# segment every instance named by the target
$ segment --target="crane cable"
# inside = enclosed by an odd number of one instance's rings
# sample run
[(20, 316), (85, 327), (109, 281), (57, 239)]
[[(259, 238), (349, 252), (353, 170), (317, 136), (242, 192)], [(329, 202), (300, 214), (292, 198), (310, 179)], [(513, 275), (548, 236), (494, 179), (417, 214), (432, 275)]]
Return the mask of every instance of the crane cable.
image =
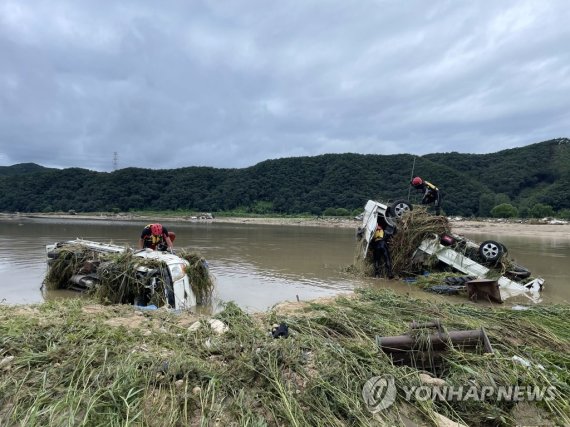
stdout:
[[(415, 166), (416, 157), (414, 154), (412, 170), (411, 173), (410, 182), (411, 184), (411, 180), (412, 182)], [(411, 185), (409, 185), (408, 188), (408, 199), (407, 197), (408, 202), (410, 201), (411, 187)]]

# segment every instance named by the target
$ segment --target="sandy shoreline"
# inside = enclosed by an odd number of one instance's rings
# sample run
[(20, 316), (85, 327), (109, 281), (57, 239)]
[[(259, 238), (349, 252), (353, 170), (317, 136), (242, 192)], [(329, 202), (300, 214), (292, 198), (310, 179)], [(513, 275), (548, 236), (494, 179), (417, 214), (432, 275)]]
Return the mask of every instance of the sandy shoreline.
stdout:
[(470, 234), (490, 234), (516, 236), (550, 237), (562, 239), (570, 239), (570, 224), (549, 224), (505, 223), (478, 221), (462, 221), (460, 222), (451, 222), (453, 231), (459, 234), (469, 233)]
[[(479, 221), (469, 220), (450, 220), (452, 231), (457, 234), (491, 234), (503, 236), (531, 236), (545, 238), (570, 239), (570, 224), (529, 223), (509, 222), (503, 222), (484, 220)], [(326, 219), (284, 218), (218, 218), (213, 221), (221, 223), (241, 223), (277, 225), (315, 226), (320, 227), (351, 228), (355, 229), (362, 224), (359, 220), (327, 218)]]
[[(322, 217), (300, 218), (276, 218), (218, 217), (210, 220), (198, 219), (187, 217), (163, 217), (123, 214), (89, 215), (39, 214), (0, 214), (0, 219), (13, 220), (32, 218), (41, 218), (75, 220), (93, 220), (147, 222), (159, 221), (166, 224), (180, 222), (241, 224), (298, 226), (313, 227), (346, 228), (355, 229), (362, 223), (358, 220), (343, 218)], [(498, 235), (548, 237), (563, 239), (570, 239), (570, 224), (531, 223), (511, 222), (496, 220), (458, 220), (451, 218), (450, 222), (453, 232), (459, 234), (493, 234)]]

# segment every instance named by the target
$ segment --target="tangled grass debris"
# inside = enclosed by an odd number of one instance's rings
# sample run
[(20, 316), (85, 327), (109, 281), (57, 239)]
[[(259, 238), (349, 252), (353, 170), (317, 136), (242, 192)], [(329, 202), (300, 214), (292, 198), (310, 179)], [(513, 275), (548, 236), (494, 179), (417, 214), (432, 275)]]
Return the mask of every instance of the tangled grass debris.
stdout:
[[(392, 272), (399, 277), (416, 276), (421, 270), (421, 266), (414, 262), (414, 255), (418, 247), (424, 239), (451, 233), (451, 229), (447, 218), (442, 216), (434, 216), (428, 213), (424, 206), (415, 206), (413, 210), (404, 213), (397, 224), (397, 232), (389, 239), (389, 248), (392, 261)], [(345, 270), (349, 273), (358, 276), (374, 277), (373, 255), (370, 247), (364, 258), (362, 254), (366, 241), (362, 239), (357, 242), (355, 249), (355, 262)], [(438, 261), (433, 259), (428, 261), (434, 264)]]
[(70, 285), (70, 280), (73, 275), (81, 271), (87, 261), (93, 260), (93, 262), (100, 262), (100, 253), (88, 249), (84, 246), (80, 245), (68, 245), (59, 250), (57, 259), (48, 260), (49, 267), (43, 283), (48, 290), (63, 289), (67, 289)]
[(209, 271), (207, 262), (200, 254), (183, 249), (177, 254), (182, 258), (188, 261), (189, 265), (186, 269), (186, 274), (188, 275), (191, 285), (192, 290), (199, 304), (206, 304), (210, 302), (213, 295), (214, 287), (214, 280)]
[(435, 216), (428, 213), (425, 207), (421, 206), (415, 206), (413, 210), (406, 212), (398, 223), (396, 233), (392, 238), (390, 242), (390, 250), (394, 272), (399, 275), (413, 274), (417, 271), (418, 267), (412, 264), (414, 255), (423, 240), (430, 237), (451, 233), (451, 228), (446, 217), (442, 216)]
[[(539, 306), (523, 311), (483, 308), (472, 305), (450, 305), (409, 298), (384, 291), (364, 290), (349, 298), (338, 298), (332, 302), (299, 304), (299, 309), (281, 312), (278, 307), (266, 313), (249, 315), (230, 302), (216, 317), (228, 325), (228, 332), (218, 336), (207, 328), (188, 331), (189, 320), (168, 311), (138, 312), (131, 306), (102, 307), (99, 311), (87, 310), (89, 302), (84, 300), (52, 301), (36, 307), (0, 306), (0, 360), (7, 360), (0, 368), (0, 425), (134, 425), (365, 426), (403, 425), (407, 418), (419, 425), (429, 425), (440, 414), (472, 426), (529, 424), (529, 418), (520, 418), (522, 404), (531, 409), (537, 425), (565, 425), (569, 423), (570, 367), (570, 332), (566, 325), (570, 307), (561, 305)], [(553, 386), (556, 399), (527, 402), (485, 400), (481, 401), (418, 401), (406, 398), (403, 386), (421, 386), (420, 371), (410, 366), (397, 366), (375, 346), (375, 335), (399, 335), (406, 332), (411, 320), (426, 321), (438, 317), (450, 330), (485, 328), (495, 350), (493, 355), (485, 355), (450, 349), (445, 356), (445, 366), (439, 377), (451, 386)], [(398, 393), (394, 405), (376, 414), (369, 412), (362, 398), (362, 387), (370, 377), (390, 374), (394, 377)], [(288, 339), (273, 339), (269, 332), (272, 323), (286, 322), (290, 332)], [(134, 318), (138, 319), (127, 329), (128, 322), (110, 322), (116, 318)], [(528, 360), (528, 367), (513, 361), (513, 355)]]
[(168, 282), (167, 271), (164, 264), (159, 261), (150, 259), (145, 259), (141, 262), (140, 258), (134, 257), (131, 251), (118, 254), (110, 254), (103, 257), (97, 271), (100, 282), (94, 287), (90, 291), (99, 302), (106, 304), (125, 304), (132, 303), (138, 295), (143, 294), (147, 279), (138, 272), (141, 266), (149, 270), (153, 270), (157, 271), (156, 290), (148, 303), (153, 304), (159, 307), (167, 304), (165, 293), (165, 287)]

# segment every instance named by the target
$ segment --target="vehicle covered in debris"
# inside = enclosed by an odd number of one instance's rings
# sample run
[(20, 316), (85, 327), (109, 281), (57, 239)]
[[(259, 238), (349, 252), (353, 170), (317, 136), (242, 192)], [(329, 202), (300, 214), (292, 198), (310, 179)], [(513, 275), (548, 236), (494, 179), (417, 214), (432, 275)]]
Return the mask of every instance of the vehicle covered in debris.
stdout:
[(357, 230), (358, 237), (363, 239), (363, 255), (366, 256), (368, 248), (374, 234), (376, 227), (379, 222), (383, 224), (387, 235), (393, 235), (396, 231), (396, 225), (398, 220), (406, 212), (412, 210), (412, 205), (405, 201), (399, 200), (394, 202), (389, 205), (380, 202), (369, 200), (366, 205), (363, 213), (361, 217), (362, 221), (362, 226)]
[[(456, 247), (442, 243), (442, 236), (434, 236), (431, 238), (427, 238), (422, 242), (414, 256), (413, 262), (423, 264), (431, 257), (435, 257), (441, 262), (464, 274), (475, 277), (474, 281), (489, 278), (496, 276), (499, 270), (494, 268), (502, 256), (506, 254), (506, 248), (500, 243), (493, 241), (488, 241), (478, 244), (463, 238), (468, 248), (478, 248), (475, 255), (468, 250), (464, 251), (462, 246)], [(538, 277), (525, 280), (531, 276), (531, 272), (525, 268), (514, 263), (510, 263), (511, 269), (502, 273), (495, 281), (499, 292), (495, 294), (495, 299), (498, 303), (512, 296), (525, 295), (534, 301), (538, 301), (544, 284), (544, 279)], [(489, 285), (480, 280), (480, 285)], [(498, 247), (504, 248), (498, 251)]]
[(188, 309), (196, 305), (196, 298), (186, 271), (189, 266), (189, 261), (172, 253), (158, 250), (144, 249), (134, 251), (130, 248), (80, 239), (76, 239), (51, 244), (46, 246), (48, 269), (45, 282), (49, 289), (62, 288), (102, 294), (102, 300), (114, 303), (129, 303), (144, 307), (148, 304), (167, 305), (176, 309)]
[[(366, 204), (362, 219), (362, 224), (357, 233), (361, 243), (360, 259), (366, 259), (370, 243), (377, 225), (380, 224), (388, 235), (395, 236), (391, 244), (391, 253), (411, 243), (411, 247), (401, 251), (407, 257), (405, 264), (407, 273), (414, 269), (418, 273), (434, 269), (438, 263), (470, 277), (473, 285), (488, 286), (481, 279), (496, 279), (496, 285), (498, 290), (496, 299), (501, 301), (509, 297), (523, 294), (536, 301), (544, 283), (543, 278), (530, 278), (532, 272), (510, 260), (505, 263), (507, 249), (502, 243), (492, 240), (487, 240), (479, 244), (462, 236), (452, 234), (446, 218), (430, 216), (427, 212), (412, 212), (412, 206), (406, 202), (400, 201), (390, 206), (370, 199)], [(418, 233), (414, 229), (414, 221), (408, 221), (415, 213), (425, 223), (440, 221), (440, 226), (432, 229), (424, 226)]]

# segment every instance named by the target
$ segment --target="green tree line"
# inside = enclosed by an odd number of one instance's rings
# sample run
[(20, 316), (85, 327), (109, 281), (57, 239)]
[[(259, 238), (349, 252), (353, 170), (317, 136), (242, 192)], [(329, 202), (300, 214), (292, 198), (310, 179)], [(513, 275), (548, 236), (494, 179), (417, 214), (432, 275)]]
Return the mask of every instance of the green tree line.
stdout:
[(173, 210), (218, 212), (235, 211), (265, 214), (297, 214), (352, 213), (362, 208), (368, 199), (387, 202), (404, 199), (417, 204), (422, 197), (409, 187), (413, 164), (414, 174), (435, 183), (443, 193), (443, 210), (447, 215), (486, 216), (502, 214), (509, 216), (533, 216), (542, 213), (568, 213), (570, 208), (570, 140), (562, 138), (489, 154), (438, 153), (415, 157), (409, 154), (385, 155), (337, 154), (267, 160), (247, 168), (237, 169), (223, 169), (207, 167), (190, 167), (166, 170), (127, 168), (111, 172), (97, 172), (79, 168), (49, 169), (33, 164), (24, 164), (0, 167), (0, 211), (45, 212), (74, 210), (80, 212), (147, 210)]

